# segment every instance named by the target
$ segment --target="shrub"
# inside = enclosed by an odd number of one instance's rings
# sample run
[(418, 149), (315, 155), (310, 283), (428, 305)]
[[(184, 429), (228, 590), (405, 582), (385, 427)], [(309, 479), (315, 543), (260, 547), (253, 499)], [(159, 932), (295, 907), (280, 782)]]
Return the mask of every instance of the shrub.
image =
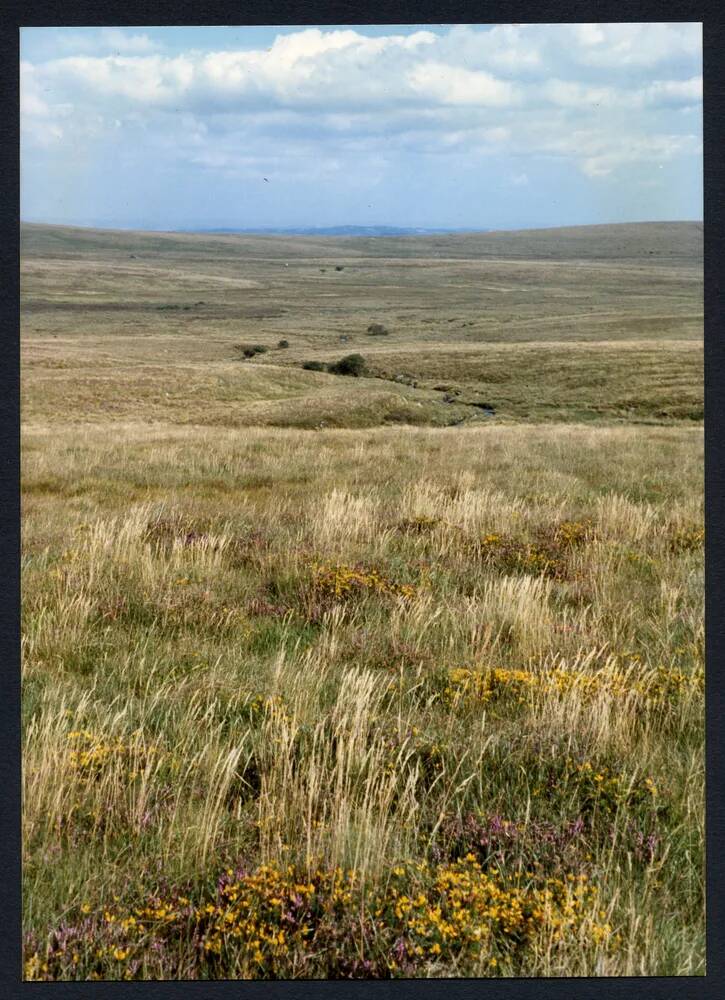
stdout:
[(327, 366), (323, 362), (317, 361), (307, 361), (302, 364), (302, 368), (306, 370), (315, 371), (325, 371)]
[(277, 347), (280, 349), (284, 349), (289, 347), (289, 341), (285, 339), (282, 339), (278, 341)]
[(397, 583), (375, 569), (371, 569), (359, 566), (313, 564), (313, 590), (318, 596), (339, 601), (369, 593), (373, 593), (410, 598), (414, 596), (415, 590), (412, 585)]
[(389, 335), (389, 331), (383, 324), (377, 323), (371, 323), (367, 328), (367, 334), (371, 336), (385, 336)]
[(266, 353), (268, 349), (262, 345), (252, 345), (241, 348), (245, 357), (250, 358), (257, 354)]
[(351, 354), (344, 357), (334, 364), (329, 366), (329, 371), (335, 374), (357, 377), (361, 376), (365, 372), (366, 364), (365, 359), (359, 354)]

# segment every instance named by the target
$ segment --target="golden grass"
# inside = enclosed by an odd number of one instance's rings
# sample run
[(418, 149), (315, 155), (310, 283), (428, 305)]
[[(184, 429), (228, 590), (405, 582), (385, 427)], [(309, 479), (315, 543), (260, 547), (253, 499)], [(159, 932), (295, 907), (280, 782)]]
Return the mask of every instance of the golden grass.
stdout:
[[(700, 431), (683, 428), (492, 427), (459, 431), (407, 429), (403, 442), (391, 430), (320, 432), (251, 429), (244, 432), (128, 425), (120, 429), (27, 428), (24, 456), (26, 499), (24, 616), (26, 927), (42, 929), (85, 901), (102, 908), (113, 895), (131, 899), (158, 892), (154, 866), (202, 897), (210, 876), (239, 854), (259, 864), (293, 865), (310, 878), (319, 867), (354, 869), (366, 894), (386, 885), (392, 867), (444, 851), (452, 817), (500, 815), (532, 831), (584, 815), (588, 830), (574, 862), (595, 881), (608, 922), (624, 942), (612, 951), (610, 936), (580, 952), (565, 940), (540, 939), (520, 965), (487, 966), (485, 974), (607, 974), (702, 971), (701, 850), (702, 690), (695, 677), (702, 661)], [(530, 539), (563, 523), (562, 573), (552, 578), (496, 561), (495, 537)], [(593, 808), (578, 777), (549, 778), (568, 756), (614, 770), (616, 794)], [(410, 588), (408, 597), (387, 586), (315, 589), (319, 565), (348, 566)], [(491, 700), (446, 695), (452, 671), (500, 670), (501, 695)], [(472, 974), (483, 967), (447, 947), (435, 964), (438, 974)], [(651, 777), (668, 811), (661, 818), (632, 793)], [(509, 878), (537, 856), (522, 853), (523, 832), (502, 861)], [(664, 669), (686, 678), (659, 700), (647, 693)], [(638, 838), (656, 837), (653, 861), (634, 861)], [(51, 872), (44, 858), (64, 858)]]
[[(539, 233), (520, 243), (484, 238), (397, 244), (394, 257), (356, 240), (338, 273), (331, 243), (223, 238), (87, 234), (29, 229), (23, 280), (23, 831), (25, 974), (28, 979), (697, 975), (704, 973), (703, 534), (699, 263), (666, 251), (662, 229), (642, 227), (636, 267), (608, 230), (599, 248), (568, 232), (552, 260)], [(419, 387), (303, 371), (300, 362), (355, 351), (420, 376)], [(271, 348), (252, 363), (237, 360), (244, 342)], [(441, 380), (460, 380), (461, 402), (444, 402)], [(494, 419), (469, 405), (500, 391)], [(376, 319), (390, 327), (390, 337), (368, 338), (364, 331)], [(642, 240), (655, 239), (656, 261), (641, 259)], [(511, 260), (492, 260), (494, 244), (509, 247)], [(584, 262), (575, 268), (563, 252), (577, 246)]]

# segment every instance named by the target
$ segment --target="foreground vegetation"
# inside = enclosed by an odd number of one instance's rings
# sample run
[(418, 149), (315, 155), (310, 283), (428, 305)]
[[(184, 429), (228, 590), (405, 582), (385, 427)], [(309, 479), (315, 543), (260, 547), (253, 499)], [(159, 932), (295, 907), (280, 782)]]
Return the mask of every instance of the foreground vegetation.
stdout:
[(126, 426), (122, 433), (28, 431), (25, 446), (25, 892), (28, 976), (41, 978), (242, 976), (679, 974), (702, 972), (703, 692), (701, 437), (699, 430), (546, 428), (341, 432), (250, 431), (245, 433)]
[[(601, 283), (577, 300), (582, 280), (558, 288), (534, 327), (534, 292), (517, 291), (509, 342), (475, 347), (470, 328), (439, 332), (451, 304), (470, 317), (477, 289), (449, 291), (444, 276), (469, 281), (453, 242), (447, 261), (394, 265), (407, 283), (389, 293), (396, 302), (440, 279), (428, 308), (441, 325), (436, 336), (413, 315), (370, 340), (359, 299), (375, 292), (372, 278), (335, 271), (334, 258), (313, 257), (314, 273), (350, 282), (341, 324), (362, 330), (341, 347), (337, 331), (310, 328), (319, 299), (284, 321), (231, 319), (298, 288), (309, 240), (281, 278), (282, 257), (252, 240), (244, 259), (263, 290), (226, 288), (203, 339), (193, 309), (154, 314), (154, 285), (121, 278), (130, 251), (165, 254), (166, 282), (195, 296), (208, 303), (215, 280), (238, 273), (225, 238), (164, 248), (165, 236), (90, 245), (61, 231), (56, 252), (32, 235), (24, 282), (23, 583), (24, 976), (29, 980), (641, 975), (704, 974), (703, 538), (701, 389), (695, 324), (697, 267), (660, 257), (637, 268), (593, 257)], [(622, 277), (622, 337), (595, 337), (586, 302), (615, 302), (614, 274)], [(363, 353), (373, 377), (348, 378), (300, 367), (307, 359), (328, 361)], [(660, 340), (651, 290), (657, 282), (671, 299)], [(556, 295), (567, 296), (567, 314), (552, 323)], [(103, 297), (98, 309), (77, 306), (83, 292)], [(493, 414), (475, 407), (498, 384)], [(244, 360), (239, 344), (268, 346)], [(403, 362), (411, 384), (392, 384)], [(475, 337), (499, 327), (487, 317)]]

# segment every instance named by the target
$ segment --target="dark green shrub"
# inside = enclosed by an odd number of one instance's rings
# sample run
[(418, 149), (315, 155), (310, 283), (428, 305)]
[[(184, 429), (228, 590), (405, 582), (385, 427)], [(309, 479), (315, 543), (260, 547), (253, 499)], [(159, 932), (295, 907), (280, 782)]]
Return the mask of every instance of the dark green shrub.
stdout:
[(266, 353), (268, 349), (262, 345), (253, 345), (247, 346), (241, 348), (243, 355), (247, 358), (251, 358), (257, 354)]
[(366, 367), (365, 359), (359, 354), (352, 354), (344, 357), (336, 363), (329, 366), (329, 371), (335, 374), (349, 376), (358, 377), (364, 374)]
[(285, 339), (282, 339), (278, 341), (277, 347), (280, 349), (284, 349), (289, 347), (289, 341)]
[(327, 366), (323, 362), (317, 361), (307, 361), (302, 364), (302, 368), (306, 370), (315, 371), (325, 371)]
[(367, 334), (371, 336), (385, 336), (389, 335), (389, 331), (383, 324), (377, 323), (371, 323), (367, 329)]

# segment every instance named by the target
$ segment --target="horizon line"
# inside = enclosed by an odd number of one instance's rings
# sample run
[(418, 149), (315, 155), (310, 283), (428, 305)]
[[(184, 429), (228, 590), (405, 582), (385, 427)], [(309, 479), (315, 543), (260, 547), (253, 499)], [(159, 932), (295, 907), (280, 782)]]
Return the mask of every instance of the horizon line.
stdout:
[(310, 225), (229, 227), (217, 226), (184, 226), (169, 228), (147, 228), (130, 225), (118, 225), (54, 222), (20, 219), (19, 225), (45, 226), (51, 228), (60, 228), (165, 234), (231, 235), (238, 234), (264, 234), (311, 235), (316, 231), (322, 234), (337, 229), (373, 230), (378, 229), (396, 230), (411, 234), (419, 233), (440, 234), (464, 234), (513, 232), (637, 225), (664, 225), (676, 223), (704, 224), (704, 218), (676, 218), (672, 219), (638, 219), (622, 221), (567, 223), (559, 225), (538, 225), (488, 228), (484, 227), (410, 226), (385, 223), (373, 224), (340, 223), (323, 226)]

